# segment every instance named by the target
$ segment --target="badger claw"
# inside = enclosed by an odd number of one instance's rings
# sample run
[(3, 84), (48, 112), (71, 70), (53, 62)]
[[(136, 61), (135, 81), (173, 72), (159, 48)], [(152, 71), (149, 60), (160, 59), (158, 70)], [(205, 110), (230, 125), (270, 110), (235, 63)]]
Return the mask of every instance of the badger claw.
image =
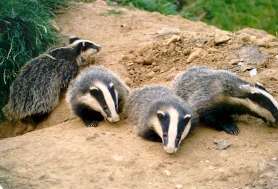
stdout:
[(240, 131), (238, 127), (233, 123), (226, 123), (222, 125), (223, 130), (227, 133), (233, 135), (238, 135)]
[(97, 127), (98, 126), (98, 122), (91, 122), (87, 124), (86, 123), (86, 127)]

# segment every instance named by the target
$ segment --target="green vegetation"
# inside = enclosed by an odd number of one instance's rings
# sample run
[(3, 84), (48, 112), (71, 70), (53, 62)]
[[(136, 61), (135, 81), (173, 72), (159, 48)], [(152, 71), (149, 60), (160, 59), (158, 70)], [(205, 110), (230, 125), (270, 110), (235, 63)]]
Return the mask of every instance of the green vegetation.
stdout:
[(172, 14), (176, 14), (178, 8), (176, 4), (175, 5), (176, 0), (113, 0), (122, 5), (127, 5), (132, 6), (149, 11), (153, 12), (154, 11), (159, 12), (163, 14), (169, 15)]
[(278, 35), (278, 0), (113, 0), (122, 5), (129, 5), (134, 6), (138, 8), (150, 11), (155, 11), (159, 12), (163, 14), (179, 14), (184, 17), (193, 20), (200, 20), (205, 22), (219, 27), (226, 30), (234, 31), (244, 27), (250, 27), (262, 29), (267, 31), (275, 35)]
[(215, 25), (226, 30), (230, 30), (232, 31), (240, 29), (244, 27), (250, 27), (262, 29), (267, 31), (272, 34), (277, 35), (278, 29), (278, 0), (197, 0), (189, 5), (184, 7), (180, 12), (182, 16), (195, 20), (201, 20), (213, 25)]
[[(57, 33), (54, 30), (49, 22), (51, 18), (53, 18), (55, 10), (67, 4), (69, 0), (1, 0), (0, 3), (0, 111), (6, 102), (9, 92), (9, 87), (19, 70), (27, 61), (43, 52), (58, 41)], [(2, 113), (0, 113), (0, 120), (4, 119)]]

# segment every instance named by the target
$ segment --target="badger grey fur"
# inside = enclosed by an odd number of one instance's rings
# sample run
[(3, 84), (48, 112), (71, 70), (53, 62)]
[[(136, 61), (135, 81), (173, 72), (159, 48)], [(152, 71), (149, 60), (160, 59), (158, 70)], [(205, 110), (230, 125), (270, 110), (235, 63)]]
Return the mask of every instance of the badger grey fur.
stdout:
[(100, 47), (93, 43), (87, 40), (74, 40), (67, 46), (53, 49), (33, 59), (24, 65), (19, 74), (10, 87), (10, 92), (8, 104), (3, 109), (5, 116), (10, 120), (21, 120), (32, 121), (33, 123), (37, 123), (43, 119), (57, 106), (61, 92), (67, 88), (69, 83), (77, 74), (79, 70), (78, 61), (82, 53), (90, 49), (100, 50)]
[(235, 123), (234, 123), (232, 115), (237, 115), (248, 114), (262, 119), (272, 125), (278, 124), (278, 102), (258, 83), (254, 84), (248, 83), (229, 71), (209, 69), (205, 67), (196, 67), (188, 70), (177, 76), (173, 84), (174, 92), (192, 106), (197, 113), (201, 122), (214, 127), (219, 130), (223, 130), (230, 134), (238, 134), (239, 130)]
[(162, 142), (164, 147), (165, 151), (169, 153), (173, 153), (177, 151), (181, 142), (188, 134), (191, 129), (191, 126), (194, 122), (194, 116), (191, 108), (184, 103), (183, 100), (176, 96), (171, 90), (167, 88), (162, 86), (146, 86), (142, 88), (136, 89), (131, 93), (128, 99), (126, 111), (127, 111), (128, 119), (135, 124), (135, 129), (137, 134), (142, 137), (149, 140)]
[(129, 88), (122, 82), (120, 78), (113, 73), (107, 69), (101, 66), (93, 66), (81, 72), (79, 76), (72, 82), (67, 93), (67, 102), (69, 103), (70, 107), (75, 114), (82, 119), (86, 126), (97, 126), (98, 122), (106, 119), (110, 122), (116, 122), (120, 120), (120, 116), (124, 116), (124, 108), (128, 94), (129, 94)]

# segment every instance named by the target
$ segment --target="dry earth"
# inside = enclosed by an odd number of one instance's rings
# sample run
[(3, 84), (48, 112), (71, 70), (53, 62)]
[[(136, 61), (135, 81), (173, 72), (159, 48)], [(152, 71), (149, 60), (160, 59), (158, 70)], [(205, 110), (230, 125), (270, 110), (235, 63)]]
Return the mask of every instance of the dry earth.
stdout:
[[(20, 189), (111, 189), (139, 188), (208, 189), (278, 189), (278, 130), (266, 126), (262, 121), (249, 117), (240, 118), (238, 125), (242, 132), (237, 136), (233, 136), (204, 127), (195, 128), (190, 137), (185, 140), (179, 152), (174, 155), (169, 155), (164, 152), (160, 144), (146, 141), (134, 135), (129, 123), (125, 120), (115, 125), (103, 123), (98, 128), (86, 128), (79, 119), (72, 116), (63, 100), (47, 120), (38, 126), (38, 130), (19, 136), (4, 139), (0, 141), (0, 184), (5, 189), (11, 188)], [(95, 62), (104, 65), (119, 74), (133, 88), (144, 84), (157, 83), (168, 84), (178, 72), (194, 65), (205, 65), (210, 67), (228, 69), (251, 81), (258, 81), (264, 84), (277, 98), (278, 92), (278, 39), (261, 31), (250, 29), (246, 29), (233, 33), (226, 32), (199, 22), (192, 22), (176, 16), (168, 16), (136, 10), (107, 6), (104, 1), (98, 1), (93, 3), (76, 5), (57, 17), (56, 22), (63, 35), (77, 35), (97, 42), (103, 46), (103, 50), (97, 56)], [(7, 135), (12, 136), (23, 130), (5, 123), (1, 136)], [(227, 150), (217, 150), (214, 141), (226, 140), (232, 144)], [(249, 74), (253, 68), (257, 68), (257, 75), (251, 78)]]

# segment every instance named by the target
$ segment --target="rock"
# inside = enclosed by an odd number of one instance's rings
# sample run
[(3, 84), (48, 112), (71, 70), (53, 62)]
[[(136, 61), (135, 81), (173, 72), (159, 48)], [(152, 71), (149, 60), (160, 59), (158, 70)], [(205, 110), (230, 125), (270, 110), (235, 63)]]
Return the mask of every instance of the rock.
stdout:
[(202, 56), (207, 52), (201, 48), (194, 48), (190, 55), (189, 56), (187, 60), (187, 63), (190, 63), (195, 59)]
[(239, 59), (243, 62), (247, 64), (254, 65), (258, 65), (263, 64), (267, 59), (268, 57), (269, 56), (261, 52), (257, 46), (244, 46), (240, 48), (237, 53)]
[(135, 58), (135, 63), (142, 64), (144, 62), (144, 58), (140, 56), (136, 59)]
[(112, 160), (113, 159), (116, 161), (123, 161), (124, 158), (122, 158), (124, 157), (116, 154), (112, 156)]
[(180, 39), (180, 36), (176, 35), (174, 35), (165, 43), (168, 45), (171, 43), (175, 42), (180, 41), (181, 37)]
[(181, 184), (176, 184), (175, 187), (175, 189), (182, 189), (183, 187), (183, 185)]
[(231, 38), (230, 36), (229, 38), (229, 36), (225, 34), (220, 34), (218, 33), (215, 35), (214, 44), (217, 45), (228, 42)]
[(51, 20), (50, 23), (50, 24), (54, 29), (55, 30), (58, 32), (62, 31), (61, 30), (56, 21), (55, 20)]
[(249, 71), (250, 78), (251, 77), (253, 77), (257, 75), (257, 69), (255, 68)]
[(171, 172), (169, 170), (165, 170), (163, 171), (166, 176), (171, 176)]
[(146, 74), (146, 77), (149, 79), (153, 78), (155, 74), (155, 72), (154, 71), (150, 71), (150, 72)]
[(180, 33), (180, 29), (178, 28), (167, 27), (163, 28), (156, 33), (159, 35), (164, 35), (175, 34), (179, 34)]
[(214, 141), (215, 146), (216, 144), (216, 149), (219, 150), (225, 150), (231, 146), (231, 143), (226, 140), (216, 140), (218, 141)]

